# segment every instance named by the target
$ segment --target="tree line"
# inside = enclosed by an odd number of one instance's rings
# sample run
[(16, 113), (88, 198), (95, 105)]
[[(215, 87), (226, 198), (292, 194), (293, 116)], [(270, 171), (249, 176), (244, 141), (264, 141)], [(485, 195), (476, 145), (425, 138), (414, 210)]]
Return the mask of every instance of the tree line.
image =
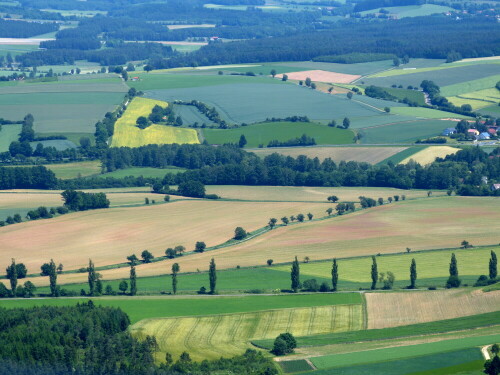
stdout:
[(0, 37), (5, 38), (27, 38), (56, 31), (60, 28), (56, 23), (48, 22), (28, 22), (16, 20), (10, 20), (0, 19)]

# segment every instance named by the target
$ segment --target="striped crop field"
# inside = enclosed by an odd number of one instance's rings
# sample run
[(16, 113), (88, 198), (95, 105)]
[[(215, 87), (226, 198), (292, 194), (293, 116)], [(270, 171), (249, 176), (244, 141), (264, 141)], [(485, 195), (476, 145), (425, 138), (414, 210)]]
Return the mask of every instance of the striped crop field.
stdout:
[(167, 351), (177, 358), (183, 351), (187, 351), (194, 360), (215, 359), (221, 356), (227, 357), (242, 354), (250, 345), (250, 340), (257, 339), (273, 338), (284, 332), (289, 332), (296, 336), (335, 332), (342, 332), (363, 329), (363, 310), (361, 305), (338, 305), (272, 310), (256, 312), (196, 317), (189, 317), (148, 319), (140, 321), (131, 327), (132, 334), (141, 338), (147, 335), (155, 335), (161, 349), (156, 358), (163, 360)]
[(141, 129), (136, 126), (136, 119), (141, 116), (147, 117), (151, 112), (155, 105), (159, 105), (165, 107), (167, 103), (161, 101), (136, 97), (131, 101), (122, 117), (115, 123), (115, 131), (112, 140), (111, 147), (138, 147), (150, 144), (170, 144), (174, 143), (183, 144), (198, 144), (199, 142), (197, 134), (195, 130), (161, 125), (151, 125), (145, 129)]
[(462, 94), (456, 96), (448, 97), (448, 100), (458, 107), (464, 104), (470, 104), (474, 110), (475, 109), (483, 108), (490, 105), (496, 105), (500, 100), (500, 91), (495, 88), (489, 88), (481, 90), (475, 91)]
[(434, 162), (437, 157), (444, 158), (445, 156), (457, 153), (460, 149), (448, 146), (431, 146), (433, 147), (428, 147), (410, 156), (403, 160), (400, 164), (407, 164), (411, 160), (415, 161), (421, 165), (426, 165)]

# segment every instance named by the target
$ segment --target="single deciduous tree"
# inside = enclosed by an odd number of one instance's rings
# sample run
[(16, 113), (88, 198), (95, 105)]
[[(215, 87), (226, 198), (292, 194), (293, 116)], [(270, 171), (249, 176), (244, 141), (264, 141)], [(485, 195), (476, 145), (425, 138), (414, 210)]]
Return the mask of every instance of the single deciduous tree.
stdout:
[(277, 219), (275, 218), (271, 218), (268, 223), (268, 224), (271, 230), (272, 229), (275, 227), (275, 226), (277, 222)]
[(496, 279), (498, 274), (497, 261), (497, 257), (495, 252), (493, 251), (491, 251), (491, 256), (489, 262), (489, 275), (490, 279)]
[(51, 292), (51, 296), (56, 297), (60, 296), (59, 295), (57, 284), (57, 275), (55, 262), (54, 262), (52, 258), (49, 264), (49, 271), (48, 269), (49, 275), (48, 273), (49, 279), (49, 283)]
[(267, 261), (267, 265), (270, 266), (272, 265), (273, 261), (273, 259), (268, 259)]
[(333, 209), (332, 208), (328, 208), (326, 211), (329, 217), (332, 213), (333, 211)]
[(127, 281), (123, 280), (119, 283), (119, 289), (124, 295), (127, 290), (128, 288), (128, 284)]
[(247, 237), (248, 233), (247, 235), (246, 229), (245, 231), (242, 227), (238, 227), (235, 229), (235, 233), (233, 238), (236, 240), (241, 240)]
[(197, 243), (196, 241), (195, 247), (195, 251), (198, 252), (204, 252), (205, 248), (206, 248), (206, 244), (204, 242), (200, 241), (198, 241)]
[(238, 144), (240, 148), (243, 148), (247, 143), (247, 141), (245, 135), (242, 134), (240, 137)]
[(277, 73), (278, 72), (274, 69), (273, 68), (270, 72), (270, 73), (273, 78), (275, 78), (275, 77)]
[(308, 213), (307, 215), (309, 220), (312, 220), (313, 218), (313, 214), (312, 213)]
[[(17, 269), (16, 265), (15, 260), (16, 259), (12, 258), (12, 262), (10, 267), (11, 271), (10, 272), (9, 279), (11, 287), (11, 292), (13, 297), (17, 296), (16, 295), (17, 286), (18, 280)], [(9, 273), (9, 271), (7, 268), (7, 272)]]
[(349, 91), (347, 94), (347, 97), (348, 99), (352, 99), (353, 95), (353, 93)]
[(144, 263), (150, 263), (154, 258), (153, 254), (147, 250), (144, 250), (141, 254), (142, 260), (143, 258)]
[(24, 296), (28, 298), (29, 298), (33, 297), (36, 290), (36, 286), (30, 281), (26, 281), (24, 284)]
[(303, 222), (305, 218), (306, 217), (302, 214), (298, 214), (297, 216), (297, 220), (300, 222)]
[(95, 267), (91, 259), (89, 259), (89, 264), (87, 270), (88, 274), (89, 294), (90, 296), (94, 296), (96, 291), (95, 289), (96, 289), (97, 276), (95, 271)]
[(286, 217), (282, 217), (281, 220), (285, 226), (288, 225), (289, 221), (289, 219), (285, 216)]
[(137, 279), (135, 265), (131, 265), (130, 272), (130, 295), (135, 296), (137, 293)]
[(177, 291), (177, 273), (180, 271), (180, 267), (178, 263), (174, 263), (172, 266), (172, 286), (173, 294), (175, 295)]

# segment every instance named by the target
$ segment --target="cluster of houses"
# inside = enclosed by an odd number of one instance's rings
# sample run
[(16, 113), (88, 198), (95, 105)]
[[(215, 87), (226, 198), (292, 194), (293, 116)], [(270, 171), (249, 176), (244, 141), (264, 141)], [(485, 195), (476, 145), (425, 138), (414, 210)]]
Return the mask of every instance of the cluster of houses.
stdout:
[[(469, 135), (480, 141), (485, 140), (489, 140), (493, 137), (497, 136), (500, 127), (496, 126), (489, 126), (486, 132), (480, 132), (476, 129), (471, 128), (467, 130), (468, 135)], [(457, 133), (457, 130), (454, 128), (447, 128), (442, 132), (441, 136), (450, 136)]]

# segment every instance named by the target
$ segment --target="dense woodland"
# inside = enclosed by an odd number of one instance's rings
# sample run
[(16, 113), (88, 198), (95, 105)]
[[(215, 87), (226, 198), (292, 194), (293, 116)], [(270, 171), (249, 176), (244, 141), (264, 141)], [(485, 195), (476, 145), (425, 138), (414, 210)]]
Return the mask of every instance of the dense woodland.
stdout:
[(245, 375), (275, 375), (277, 371), (271, 361), (256, 351), (250, 349), (243, 355), (230, 359), (221, 358), (215, 361), (198, 363), (191, 360), (188, 353), (184, 353), (177, 362), (170, 361), (159, 366), (154, 364), (154, 354), (158, 349), (158, 345), (153, 337), (148, 336), (140, 341), (132, 337), (127, 331), (130, 321), (127, 315), (119, 309), (115, 308), (96, 306), (91, 301), (71, 307), (37, 307), (26, 309), (15, 308), (9, 309), (0, 308), (0, 375), (65, 375), (69, 374), (88, 375), (175, 375), (182, 374), (205, 375), (215, 373), (235, 373)]
[(53, 32), (58, 30), (59, 26), (54, 23), (28, 22), (13, 20), (12, 21), (0, 19), (0, 38), (27, 38), (47, 33)]
[(362, 51), (366, 53), (384, 53), (395, 54), (402, 57), (406, 55), (412, 58), (423, 58), (446, 59), (450, 51), (457, 51), (463, 58), (500, 55), (500, 49), (496, 36), (500, 31), (500, 26), (493, 18), (474, 17), (457, 20), (450, 17), (437, 16), (408, 18), (388, 22), (350, 21), (339, 23), (330, 30), (311, 33), (301, 33), (291, 36), (251, 40), (229, 43), (216, 43), (208, 45), (189, 55), (175, 57), (169, 60), (164, 60), (159, 68), (183, 66), (265, 62), (266, 61), (299, 61), (310, 60), (319, 56), (348, 54)]

